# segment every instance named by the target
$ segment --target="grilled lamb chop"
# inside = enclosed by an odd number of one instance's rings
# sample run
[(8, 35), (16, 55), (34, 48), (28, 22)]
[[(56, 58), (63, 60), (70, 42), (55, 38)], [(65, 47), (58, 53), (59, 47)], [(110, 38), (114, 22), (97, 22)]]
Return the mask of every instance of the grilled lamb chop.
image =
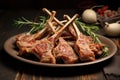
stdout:
[(76, 50), (79, 54), (80, 60), (83, 61), (91, 61), (95, 60), (95, 55), (93, 51), (91, 49), (88, 42), (87, 41), (88, 37), (87, 39), (87, 36), (86, 36), (81, 33), (77, 40), (76, 40), (75, 44), (75, 48)]
[(63, 61), (63, 62), (67, 64), (67, 63), (72, 64), (70, 63), (74, 63), (78, 61), (78, 57), (71, 46), (66, 42), (68, 41), (65, 41), (61, 36), (59, 39), (59, 44), (57, 45), (58, 46), (53, 49), (53, 54), (55, 55), (56, 59), (59, 59), (57, 60), (62, 59)]
[(49, 27), (54, 31), (53, 29), (54, 28), (48, 25), (51, 20), (51, 18), (52, 20), (55, 14), (56, 13), (54, 12), (51, 13), (55, 13), (54, 14), (48, 21), (48, 24), (46, 24), (46, 27), (34, 34), (27, 33), (21, 34), (16, 37), (16, 44), (19, 49), (19, 54), (20, 56), (24, 54), (25, 53), (29, 53), (30, 55), (31, 51), (31, 48), (39, 42), (40, 41), (36, 41), (36, 40), (41, 38), (45, 32), (49, 30)]
[[(88, 37), (81, 33), (75, 23), (73, 21), (73, 25), (77, 35), (77, 37), (74, 47), (75, 45), (75, 49), (78, 54), (81, 61), (91, 61), (95, 60), (95, 54), (94, 53), (90, 48), (89, 43), (90, 45), (88, 38)], [(69, 21), (70, 19), (70, 17), (66, 15), (66, 17)]]
[[(36, 39), (41, 38), (44, 33), (46, 32), (47, 28), (46, 26), (45, 28), (35, 34), (24, 33), (17, 36), (16, 39), (16, 43), (17, 47), (21, 50), (19, 50), (19, 55), (21, 55), (27, 52), (27, 53), (32, 52), (30, 50), (31, 46), (32, 48), (34, 44), (35, 46), (36, 40)], [(27, 49), (26, 50), (26, 48), (27, 48)]]
[(55, 64), (56, 62), (56, 60), (52, 53), (51, 53), (54, 46), (54, 43), (52, 39), (48, 38), (49, 39), (46, 38), (41, 40), (40, 40), (38, 44), (36, 44), (32, 50), (35, 55), (40, 59), (40, 62), (47, 63), (51, 63)]
[[(40, 42), (36, 45), (35, 46), (32, 50), (35, 55), (40, 59), (40, 62), (47, 63), (51, 63), (55, 64), (56, 62), (56, 60), (52, 53), (52, 50), (54, 46), (54, 38), (50, 37), (49, 38), (45, 38), (39, 41)], [(50, 17), (47, 21), (47, 23), (49, 27), (51, 27), (52, 30), (55, 34), (55, 30), (53, 26), (52, 21), (56, 13), (53, 11), (52, 10), (53, 15), (52, 13)]]

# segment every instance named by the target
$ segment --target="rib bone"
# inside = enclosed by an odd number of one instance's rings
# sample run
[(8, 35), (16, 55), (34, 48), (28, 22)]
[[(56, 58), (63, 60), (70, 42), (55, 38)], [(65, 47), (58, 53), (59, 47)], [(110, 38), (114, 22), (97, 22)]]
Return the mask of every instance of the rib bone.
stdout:
[(55, 34), (55, 30), (53, 26), (52, 21), (55, 16), (56, 12), (54, 11), (52, 11), (52, 15), (50, 17), (47, 21), (47, 22), (49, 26), (49, 28), (50, 26), (52, 30)]
[[(52, 14), (50, 11), (45, 8), (43, 8), (43, 11), (47, 13), (47, 14), (51, 16)], [(54, 19), (60, 26), (64, 26), (63, 25), (58, 19), (54, 17)]]

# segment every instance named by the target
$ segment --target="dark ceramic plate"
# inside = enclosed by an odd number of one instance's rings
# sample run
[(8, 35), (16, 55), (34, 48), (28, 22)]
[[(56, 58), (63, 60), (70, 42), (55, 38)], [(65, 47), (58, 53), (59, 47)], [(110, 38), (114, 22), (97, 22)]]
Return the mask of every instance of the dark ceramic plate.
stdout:
[(109, 46), (109, 50), (110, 52), (108, 56), (97, 59), (95, 61), (87, 62), (82, 62), (74, 64), (57, 64), (43, 63), (36, 61), (28, 59), (18, 56), (18, 52), (15, 48), (17, 47), (14, 45), (16, 40), (16, 35), (12, 37), (11, 37), (5, 42), (4, 47), (5, 51), (10, 55), (15, 58), (21, 61), (35, 65), (45, 66), (52, 67), (68, 67), (83, 66), (90, 65), (98, 63), (106, 60), (112, 57), (113, 55), (114, 57), (115, 52), (116, 54), (117, 49), (116, 45), (113, 43), (114, 42), (109, 39), (103, 36), (99, 35), (100, 40), (104, 43)]

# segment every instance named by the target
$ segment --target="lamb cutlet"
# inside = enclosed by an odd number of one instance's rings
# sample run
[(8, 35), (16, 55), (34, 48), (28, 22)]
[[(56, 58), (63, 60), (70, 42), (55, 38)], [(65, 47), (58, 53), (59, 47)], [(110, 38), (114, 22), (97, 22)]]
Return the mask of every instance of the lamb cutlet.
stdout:
[(57, 46), (53, 49), (53, 53), (58, 61), (61, 59), (62, 59), (65, 64), (69, 64), (78, 62), (78, 57), (73, 49), (68, 43), (69, 42), (65, 41), (61, 36), (59, 39), (59, 42)]
[[(54, 38), (50, 37), (46, 38), (45, 38), (39, 41), (40, 42), (36, 45), (35, 46), (32, 50), (33, 50), (33, 52), (40, 60), (40, 62), (47, 63), (51, 63), (55, 64), (56, 62), (56, 60), (52, 53), (52, 50), (54, 46)], [(53, 28), (52, 21), (56, 13), (55, 11), (52, 11), (53, 15), (52, 13), (50, 17), (47, 21), (47, 23), (50, 28), (51, 28), (54, 33), (55, 33), (55, 29)]]
[(19, 49), (19, 55), (23, 55), (25, 53), (29, 53), (30, 55), (31, 51), (31, 48), (35, 45), (36, 41), (36, 39), (40, 38), (39, 39), (44, 35), (44, 34), (47, 30), (47, 27), (46, 27), (40, 31), (38, 31), (38, 32), (34, 34), (26, 33), (21, 34), (16, 37), (16, 44)]
[[(75, 45), (75, 49), (78, 54), (81, 61), (91, 61), (95, 60), (95, 56), (93, 51), (90, 49), (89, 44), (87, 38), (88, 40), (87, 36), (83, 35), (79, 30), (75, 23), (74, 22), (72, 23), (77, 35), (76, 41), (74, 47)], [(70, 19), (70, 17), (66, 15), (66, 17), (69, 21)]]

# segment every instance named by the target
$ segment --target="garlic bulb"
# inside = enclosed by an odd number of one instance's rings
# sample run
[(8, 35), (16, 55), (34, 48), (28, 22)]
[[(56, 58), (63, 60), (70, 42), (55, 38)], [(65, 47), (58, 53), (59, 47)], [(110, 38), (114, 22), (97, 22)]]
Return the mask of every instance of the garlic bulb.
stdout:
[(105, 31), (108, 36), (119, 36), (120, 34), (120, 23), (114, 23), (108, 24), (110, 23), (104, 23), (106, 24), (104, 28)]
[(85, 9), (87, 10), (83, 11), (82, 16), (82, 20), (87, 23), (93, 23), (97, 22), (97, 15), (95, 11), (91, 9)]

